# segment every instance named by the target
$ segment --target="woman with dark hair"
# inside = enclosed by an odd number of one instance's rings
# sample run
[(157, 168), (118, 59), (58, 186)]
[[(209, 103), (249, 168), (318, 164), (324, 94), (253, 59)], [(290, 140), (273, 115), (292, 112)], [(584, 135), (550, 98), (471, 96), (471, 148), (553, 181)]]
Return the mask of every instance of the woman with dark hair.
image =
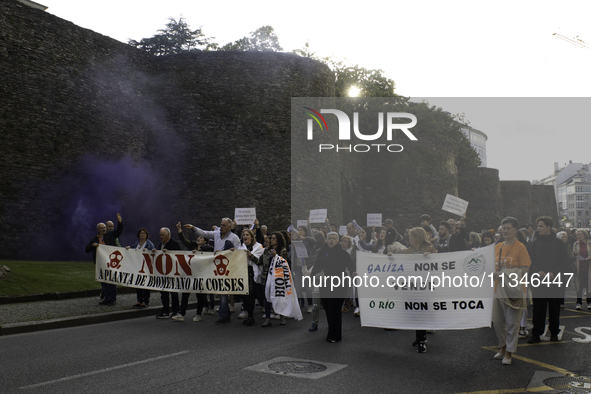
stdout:
[(363, 252), (370, 252), (373, 250), (374, 244), (372, 237), (373, 231), (371, 227), (363, 227), (360, 231), (359, 236), (359, 240), (358, 244), (359, 246), (359, 250)]
[(245, 249), (247, 256), (248, 272), (249, 294), (244, 296), (243, 297), (243, 306), (248, 315), (248, 316), (242, 323), (251, 327), (254, 323), (254, 307), (257, 290), (255, 284), (255, 277), (261, 274), (258, 264), (259, 259), (263, 253), (263, 246), (255, 240), (255, 234), (249, 229), (244, 229), (242, 232), (242, 242), (239, 249)]
[(303, 266), (313, 266), (314, 263), (313, 250), (317, 240), (309, 235), (309, 230), (307, 226), (299, 226), (297, 233), (293, 237), (293, 241), (298, 241), (302, 242), (306, 249), (306, 253), (309, 257), (303, 258), (299, 257), (294, 246), (291, 253), (294, 281), (299, 298), (299, 303), (301, 307), (305, 306), (304, 297), (304, 291), (308, 302), (308, 313), (312, 313), (313, 307), (313, 302), (311, 290), (308, 288), (302, 288), (301, 273)]
[(375, 244), (372, 249), (372, 253), (377, 253), (382, 254), (386, 248), (385, 238), (386, 236), (386, 230), (382, 228), (380, 231), (379, 236)]
[[(283, 258), (287, 261), (287, 252), (284, 238), (281, 232), (273, 232), (270, 237), (270, 246), (264, 251), (262, 263), (262, 277), (264, 282), (265, 294), (267, 291), (267, 287), (271, 285), (267, 280), (268, 273), (271, 260), (277, 255)], [(262, 325), (262, 327), (267, 327), (271, 326), (271, 312), (272, 304), (266, 298), (265, 303), (265, 321)], [(285, 326), (286, 321), (284, 316), (280, 316), (280, 324)]]
[[(437, 253), (437, 251), (429, 240), (430, 238), (426, 231), (421, 227), (415, 227), (409, 231), (409, 240), (410, 246), (405, 250), (404, 254), (422, 254), (425, 256), (432, 253)], [(415, 330), (416, 339), (412, 344), (412, 346), (417, 346), (417, 352), (422, 353), (426, 352), (426, 330)]]
[[(153, 243), (149, 239), (149, 234), (147, 228), (140, 228), (137, 234), (138, 240), (131, 246), (126, 247), (127, 250), (131, 249), (144, 250), (153, 250), (155, 247)], [(133, 306), (133, 308), (145, 308), (149, 306), (150, 290), (146, 289), (141, 289), (136, 289), (137, 298), (137, 302)]]
[[(519, 284), (521, 277), (527, 273), (531, 264), (531, 260), (526, 246), (516, 238), (523, 235), (519, 232), (518, 221), (512, 217), (506, 217), (501, 222), (503, 241), (498, 243), (495, 248), (496, 271), (494, 275), (495, 279), (495, 292), (493, 302), (493, 321), (500, 348), (499, 352), (493, 357), (498, 360), (502, 359), (502, 365), (510, 365), (512, 361), (512, 354), (516, 351), (521, 319), (526, 305), (525, 289)], [(516, 287), (511, 287), (509, 276), (513, 274), (520, 276)], [(499, 281), (500, 275), (504, 275), (504, 281)]]

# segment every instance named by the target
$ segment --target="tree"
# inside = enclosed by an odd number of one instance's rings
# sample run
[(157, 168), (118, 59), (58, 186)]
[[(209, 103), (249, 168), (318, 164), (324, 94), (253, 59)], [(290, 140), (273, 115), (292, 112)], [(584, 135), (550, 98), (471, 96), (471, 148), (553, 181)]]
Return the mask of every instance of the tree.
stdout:
[(205, 37), (202, 31), (201, 27), (195, 30), (191, 30), (182, 15), (177, 22), (174, 18), (169, 18), (169, 22), (166, 24), (166, 28), (158, 30), (160, 33), (148, 38), (144, 38), (139, 41), (129, 40), (127, 44), (146, 51), (151, 54), (158, 56), (165, 55), (176, 54), (187, 51), (216, 49), (217, 45), (211, 41), (214, 37)]
[(229, 43), (220, 48), (221, 51), (255, 51), (278, 52), (283, 50), (279, 43), (279, 40), (274, 31), (273, 27), (269, 26), (263, 26), (251, 33), (251, 37), (244, 37), (232, 43)]

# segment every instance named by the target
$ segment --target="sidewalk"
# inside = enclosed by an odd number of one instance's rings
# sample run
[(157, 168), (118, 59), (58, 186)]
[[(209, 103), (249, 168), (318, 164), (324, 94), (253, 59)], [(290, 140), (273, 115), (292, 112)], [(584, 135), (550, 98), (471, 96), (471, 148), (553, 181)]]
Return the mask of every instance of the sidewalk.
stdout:
[[(98, 296), (30, 302), (9, 303), (0, 305), (0, 335), (7, 335), (37, 331), (49, 329), (61, 328), (134, 318), (159, 314), (162, 309), (159, 292), (154, 291), (151, 295), (150, 299), (152, 306), (144, 309), (137, 309), (131, 308), (136, 302), (136, 293), (118, 294), (116, 305), (110, 307), (97, 304), (100, 300)], [(194, 295), (187, 309), (196, 309), (196, 303)]]

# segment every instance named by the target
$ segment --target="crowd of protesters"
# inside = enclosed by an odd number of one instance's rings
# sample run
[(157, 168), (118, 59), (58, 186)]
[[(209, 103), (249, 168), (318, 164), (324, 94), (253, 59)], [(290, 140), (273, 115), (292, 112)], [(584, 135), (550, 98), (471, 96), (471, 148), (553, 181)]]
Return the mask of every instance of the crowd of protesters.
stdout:
[[(341, 340), (342, 314), (353, 310), (354, 316), (360, 316), (359, 302), (355, 287), (338, 289), (339, 294), (327, 294), (325, 289), (302, 287), (301, 275), (314, 275), (318, 273), (356, 275), (356, 253), (405, 254), (422, 254), (455, 252), (495, 245), (495, 279), (513, 273), (524, 277), (535, 273), (551, 282), (564, 273), (573, 273), (577, 297), (576, 310), (582, 309), (583, 289), (587, 291), (587, 309), (591, 309), (589, 263), (591, 252), (591, 243), (588, 231), (581, 229), (556, 230), (550, 217), (539, 217), (535, 224), (528, 223), (521, 226), (517, 218), (505, 217), (496, 230), (467, 231), (465, 215), (458, 220), (452, 218), (433, 225), (430, 215), (417, 217), (417, 227), (406, 227), (402, 234), (397, 231), (391, 219), (386, 219), (381, 227), (361, 227), (354, 221), (346, 225), (346, 234), (342, 235), (335, 231), (340, 227), (328, 221), (322, 224), (306, 225), (271, 232), (257, 220), (251, 226), (238, 226), (231, 218), (225, 218), (216, 226), (207, 231), (193, 225), (176, 223), (178, 240), (189, 250), (207, 252), (242, 249), (246, 250), (248, 265), (248, 295), (242, 296), (242, 311), (237, 315), (247, 327), (255, 324), (255, 311), (257, 304), (260, 311), (264, 311), (262, 327), (272, 327), (272, 320), (277, 319), (280, 325), (286, 325), (286, 317), (275, 313), (269, 298), (267, 277), (271, 263), (276, 258), (284, 259), (289, 265), (299, 299), (300, 306), (313, 316), (309, 332), (318, 330), (320, 309), (324, 309), (329, 327), (326, 340), (333, 343)], [(501, 360), (504, 365), (510, 365), (519, 339), (527, 338), (527, 305), (532, 303), (533, 327), (528, 343), (538, 343), (544, 334), (546, 311), (549, 312), (550, 341), (559, 341), (559, 310), (565, 307), (564, 294), (566, 286), (552, 283), (544, 287), (521, 286), (518, 293), (507, 294), (507, 289), (500, 288), (496, 283), (493, 305), (493, 322), (500, 349), (494, 358)], [(219, 314), (216, 324), (230, 323), (236, 296), (197, 294), (197, 310), (193, 321), (200, 322), (204, 314)], [(190, 293), (181, 294), (174, 292), (161, 292), (162, 311), (156, 318), (184, 321)], [(137, 233), (137, 241), (126, 248), (149, 250), (180, 250), (181, 246), (172, 237), (172, 232), (164, 226), (159, 232), (160, 242), (157, 246), (149, 240), (148, 229), (140, 228)], [(101, 244), (121, 247), (118, 239), (123, 230), (122, 217), (117, 213), (118, 222), (116, 228), (101, 223), (97, 224), (97, 233), (85, 248), (96, 260), (96, 247)], [(116, 301), (116, 286), (103, 283), (101, 305), (114, 305)], [(420, 354), (426, 352), (427, 331), (417, 329), (414, 344)], [(149, 307), (150, 291), (138, 288), (136, 308)], [(299, 257), (292, 241), (302, 241), (308, 257)], [(183, 227), (197, 238), (192, 242), (184, 232)], [(219, 306), (214, 304), (219, 297)]]

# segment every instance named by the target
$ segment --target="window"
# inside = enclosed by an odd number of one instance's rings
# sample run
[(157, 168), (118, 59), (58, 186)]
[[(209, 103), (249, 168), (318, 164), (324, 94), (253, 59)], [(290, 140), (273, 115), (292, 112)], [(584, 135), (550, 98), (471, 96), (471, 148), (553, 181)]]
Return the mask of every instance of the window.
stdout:
[(584, 207), (584, 202), (577, 202), (576, 204), (576, 208), (579, 209), (583, 209)]
[(584, 195), (581, 194), (577, 194), (576, 196), (576, 200), (579, 201), (583, 201), (584, 199)]

